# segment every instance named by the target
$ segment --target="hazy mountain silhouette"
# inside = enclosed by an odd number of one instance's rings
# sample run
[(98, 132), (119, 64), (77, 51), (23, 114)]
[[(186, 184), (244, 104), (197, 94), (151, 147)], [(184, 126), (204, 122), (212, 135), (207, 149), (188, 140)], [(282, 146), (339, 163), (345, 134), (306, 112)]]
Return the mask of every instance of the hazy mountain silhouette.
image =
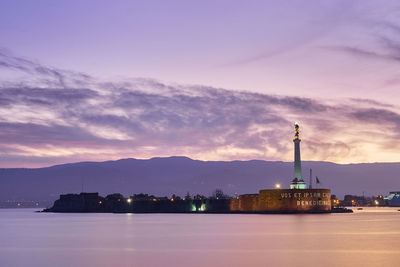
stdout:
[[(185, 157), (169, 157), (167, 158), (154, 158), (146, 160), (130, 159), (123, 159), (115, 161), (97, 162), (83, 162), (59, 165), (44, 168), (30, 169), (20, 168), (0, 169), (0, 201), (9, 199), (18, 200), (49, 200), (58, 198), (58, 194), (82, 192), (82, 186), (85, 192), (99, 192), (104, 195), (110, 193), (119, 192), (127, 196), (136, 193), (144, 192), (162, 196), (169, 196), (173, 193), (183, 196), (188, 192), (192, 194), (199, 193), (209, 196), (214, 189), (221, 188), (226, 193), (232, 195), (236, 192), (240, 194), (247, 193), (256, 193), (260, 189), (274, 188), (275, 183), (281, 183), (284, 188), (288, 187), (293, 175), (293, 162), (273, 162), (257, 160), (245, 161), (203, 161), (195, 160)], [(326, 162), (303, 162), (303, 176), (308, 184), (309, 178), (309, 168), (313, 168), (314, 182), (315, 186), (315, 174), (321, 182), (318, 188), (331, 188), (333, 193), (341, 197), (345, 194), (371, 195), (386, 194), (390, 191), (400, 190), (400, 163), (337, 164)]]

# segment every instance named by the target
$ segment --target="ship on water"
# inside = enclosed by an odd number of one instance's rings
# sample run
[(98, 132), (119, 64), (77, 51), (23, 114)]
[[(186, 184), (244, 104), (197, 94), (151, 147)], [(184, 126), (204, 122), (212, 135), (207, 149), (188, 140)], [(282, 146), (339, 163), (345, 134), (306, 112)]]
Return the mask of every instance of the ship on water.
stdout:
[(396, 207), (400, 207), (400, 191), (396, 191), (394, 192), (390, 192), (389, 195), (384, 198), (388, 206)]

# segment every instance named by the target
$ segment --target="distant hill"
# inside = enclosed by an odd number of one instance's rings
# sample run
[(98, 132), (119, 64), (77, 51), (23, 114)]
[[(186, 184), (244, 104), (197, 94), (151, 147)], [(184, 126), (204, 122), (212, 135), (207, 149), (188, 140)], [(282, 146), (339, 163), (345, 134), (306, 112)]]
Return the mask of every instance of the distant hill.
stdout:
[[(97, 162), (83, 162), (59, 165), (44, 168), (30, 169), (15, 168), (5, 169), (0, 169), (0, 201), (9, 200), (52, 200), (58, 198), (59, 194), (81, 192), (83, 183), (84, 192), (98, 192), (104, 195), (110, 193), (119, 192), (126, 196), (136, 193), (144, 192), (162, 196), (169, 196), (173, 193), (183, 196), (188, 192), (192, 194), (199, 193), (208, 196), (217, 188), (221, 188), (226, 193), (232, 195), (236, 192), (240, 194), (247, 193), (256, 193), (260, 189), (273, 188), (276, 183), (281, 183), (283, 187), (288, 187), (293, 175), (293, 162), (273, 162), (256, 160), (248, 161), (203, 161), (195, 160), (185, 157), (169, 157), (167, 158), (154, 158), (146, 160), (132, 159), (123, 159), (115, 161)], [(371, 195), (386, 194), (390, 191), (400, 190), (400, 163), (384, 163), (350, 164), (345, 165), (326, 162), (303, 162), (303, 176), (308, 183), (309, 168), (313, 168), (313, 174), (318, 176), (321, 183), (318, 187), (332, 189), (332, 193), (341, 197), (345, 194)]]

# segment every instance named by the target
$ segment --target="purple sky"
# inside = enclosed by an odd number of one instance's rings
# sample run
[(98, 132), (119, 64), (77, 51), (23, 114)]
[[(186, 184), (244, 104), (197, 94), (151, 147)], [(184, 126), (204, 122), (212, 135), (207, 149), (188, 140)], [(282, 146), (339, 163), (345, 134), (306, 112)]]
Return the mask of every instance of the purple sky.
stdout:
[(301, 122), (303, 160), (325, 160), (342, 163), (386, 161), (400, 161), (400, 104), (400, 2), (391, 1), (169, 1), (2, 1), (0, 7), (0, 167), (44, 166), (72, 161), (117, 159), (124, 157), (146, 158), (156, 156), (182, 155), (205, 160), (233, 160), (237, 159), (292, 160), (293, 121)]

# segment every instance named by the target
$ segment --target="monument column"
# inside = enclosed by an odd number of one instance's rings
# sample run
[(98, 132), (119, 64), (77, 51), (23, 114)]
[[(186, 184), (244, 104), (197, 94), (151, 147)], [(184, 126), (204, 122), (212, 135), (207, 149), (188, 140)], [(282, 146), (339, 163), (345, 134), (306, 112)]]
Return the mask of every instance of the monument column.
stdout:
[(299, 137), (299, 125), (296, 121), (294, 125), (295, 127), (295, 136), (293, 141), (294, 143), (294, 178), (290, 186), (290, 189), (307, 189), (307, 185), (304, 181), (302, 177), (301, 165), (300, 148), (300, 143), (301, 141)]
[(293, 141), (294, 143), (294, 178), (296, 178), (299, 180), (303, 180), (302, 176), (301, 165), (300, 149), (300, 145), (301, 139), (299, 139), (299, 125), (296, 121), (295, 123), (295, 137)]

